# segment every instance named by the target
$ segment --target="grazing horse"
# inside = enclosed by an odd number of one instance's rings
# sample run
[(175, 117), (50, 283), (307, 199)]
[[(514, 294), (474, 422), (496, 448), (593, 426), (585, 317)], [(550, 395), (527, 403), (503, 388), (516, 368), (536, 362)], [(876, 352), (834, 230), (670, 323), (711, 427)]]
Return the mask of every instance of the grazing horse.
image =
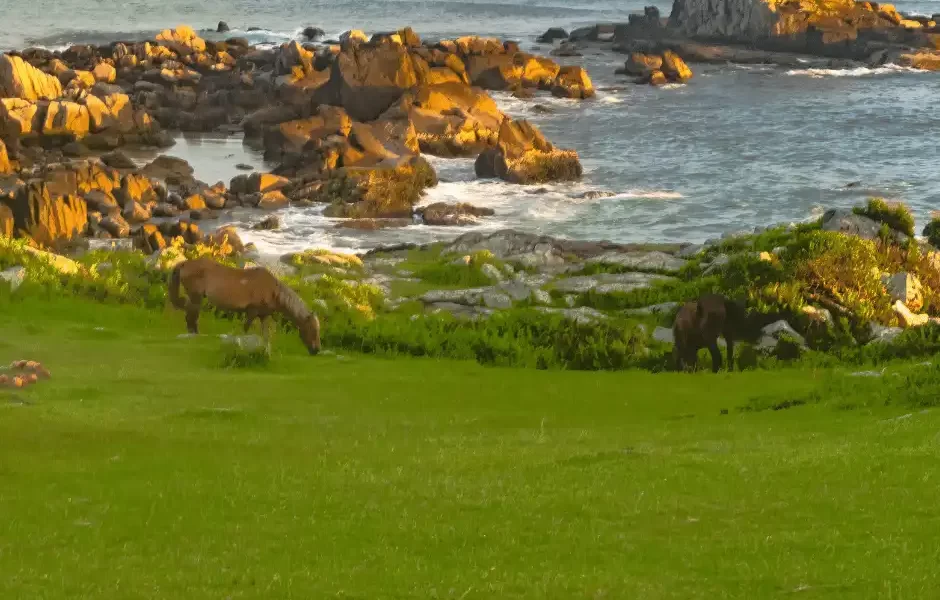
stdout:
[(673, 328), (674, 338), (674, 355), (677, 370), (683, 371), (696, 366), (698, 349), (709, 348), (712, 358), (712, 370), (717, 373), (723, 364), (717, 341), (719, 336), (724, 337), (728, 351), (728, 371), (733, 370), (734, 338), (736, 334), (740, 334), (744, 319), (744, 305), (717, 294), (705, 294), (695, 301), (688, 302), (679, 309)]
[[(270, 336), (268, 318), (275, 313), (284, 314), (298, 329), (302, 340), (311, 355), (320, 351), (320, 325), (317, 315), (311, 312), (301, 298), (289, 287), (264, 268), (241, 269), (225, 266), (205, 257), (182, 262), (173, 269), (169, 283), (169, 298), (176, 309), (185, 310), (188, 331), (193, 334), (198, 333), (198, 321), (201, 305), (204, 298), (220, 309), (244, 313), (246, 334), (255, 319), (261, 319), (264, 342), (269, 344)], [(186, 299), (179, 293), (182, 286)]]

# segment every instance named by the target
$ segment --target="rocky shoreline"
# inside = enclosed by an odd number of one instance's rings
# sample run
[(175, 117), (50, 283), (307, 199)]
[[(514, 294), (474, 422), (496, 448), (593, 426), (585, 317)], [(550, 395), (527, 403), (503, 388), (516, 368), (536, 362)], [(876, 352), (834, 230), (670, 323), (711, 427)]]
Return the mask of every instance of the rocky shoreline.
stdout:
[[(425, 189), (438, 183), (435, 171), (422, 156), (476, 157), (476, 174), (517, 184), (577, 180), (583, 171), (576, 151), (556, 148), (533, 124), (505, 116), (486, 90), (507, 90), (530, 97), (535, 89), (576, 101), (594, 96), (593, 85), (584, 69), (522, 52), (516, 43), (473, 37), (425, 43), (410, 29), (367, 37), (359, 31), (349, 31), (336, 43), (312, 43), (319, 33), (309, 29), (310, 43), (289, 42), (273, 49), (254, 47), (239, 39), (211, 43), (183, 25), (141, 42), (118, 42), (105, 46), (74, 46), (61, 53), (32, 49), (0, 56), (0, 233), (31, 238), (38, 245), (59, 249), (81, 238), (108, 239), (133, 238), (138, 249), (158, 251), (176, 236), (191, 244), (203, 238), (197, 223), (241, 206), (271, 211), (289, 206), (324, 206), (324, 215), (345, 220), (339, 226), (371, 229), (399, 225), (414, 218), (433, 225), (465, 225), (487, 215), (487, 210), (459, 204), (414, 208)], [(220, 132), (262, 148), (266, 161), (278, 165), (269, 173), (246, 174), (215, 184), (199, 181), (186, 162), (163, 155), (139, 169), (122, 148), (165, 147), (172, 143), (172, 132)]]
[(568, 32), (560, 28), (551, 29), (538, 39), (541, 43), (560, 44), (555, 51), (562, 55), (578, 54), (580, 48), (600, 47), (632, 55), (623, 73), (633, 75), (631, 64), (643, 63), (643, 55), (671, 53), (690, 63), (716, 63), (806, 65), (808, 57), (834, 68), (863, 65), (875, 68), (888, 64), (925, 70), (940, 70), (940, 14), (929, 17), (899, 13), (893, 5), (851, 0), (814, 1), (728, 0), (675, 0), (669, 17), (662, 17), (657, 7), (648, 7), (642, 15), (632, 15), (628, 23), (596, 25)]

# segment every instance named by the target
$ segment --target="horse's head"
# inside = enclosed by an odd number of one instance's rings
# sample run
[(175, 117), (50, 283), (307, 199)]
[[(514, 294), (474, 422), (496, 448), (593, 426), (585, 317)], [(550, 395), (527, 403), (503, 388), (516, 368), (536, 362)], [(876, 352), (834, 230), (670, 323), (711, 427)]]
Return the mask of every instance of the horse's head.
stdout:
[(303, 342), (307, 348), (311, 355), (315, 355), (319, 352), (321, 347), (320, 336), (320, 325), (318, 317), (314, 314), (312, 314), (300, 324), (300, 334)]

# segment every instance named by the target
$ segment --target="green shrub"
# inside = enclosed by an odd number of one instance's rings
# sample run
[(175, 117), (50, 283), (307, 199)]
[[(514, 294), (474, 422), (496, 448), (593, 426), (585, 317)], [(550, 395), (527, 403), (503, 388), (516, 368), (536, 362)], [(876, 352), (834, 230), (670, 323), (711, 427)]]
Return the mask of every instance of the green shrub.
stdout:
[(796, 260), (793, 269), (794, 276), (805, 285), (804, 293), (814, 297), (827, 298), (846, 308), (860, 321), (892, 322), (891, 304), (880, 279), (883, 261), (874, 242), (834, 232), (819, 232), (810, 234), (792, 249)]
[(484, 250), (472, 254), (466, 263), (455, 255), (447, 255), (433, 262), (416, 267), (413, 275), (426, 283), (464, 288), (482, 287), (490, 285), (494, 282), (483, 272), (482, 267), (487, 264), (491, 264), (500, 270), (504, 270), (504, 264), (496, 259), (490, 252)]
[(940, 217), (934, 216), (931, 220), (924, 228), (923, 234), (931, 245), (936, 248), (940, 248)]
[(856, 207), (853, 212), (859, 215), (865, 216), (886, 225), (891, 229), (905, 234), (909, 237), (913, 237), (915, 222), (913, 216), (908, 208), (901, 203), (889, 203), (881, 198), (870, 198), (865, 207)]

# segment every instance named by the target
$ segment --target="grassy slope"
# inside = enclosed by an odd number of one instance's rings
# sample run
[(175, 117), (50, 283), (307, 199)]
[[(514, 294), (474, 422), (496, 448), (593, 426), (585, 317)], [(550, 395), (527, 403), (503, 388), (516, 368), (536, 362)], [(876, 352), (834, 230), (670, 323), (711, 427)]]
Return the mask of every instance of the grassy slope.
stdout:
[[(179, 340), (183, 316), (65, 301), (0, 302), (0, 364), (22, 357), (42, 360), (55, 378), (24, 392), (0, 394), (0, 598), (776, 598), (933, 598), (940, 590), (937, 491), (940, 410), (896, 420), (900, 407), (840, 411), (824, 404), (761, 413), (734, 410), (758, 395), (800, 395), (840, 375), (791, 370), (696, 376), (499, 370), (466, 363), (304, 355), (298, 340), (283, 333), (275, 341), (280, 354), (266, 370), (221, 369), (217, 340)], [(232, 325), (206, 320), (208, 331), (229, 331)]]

